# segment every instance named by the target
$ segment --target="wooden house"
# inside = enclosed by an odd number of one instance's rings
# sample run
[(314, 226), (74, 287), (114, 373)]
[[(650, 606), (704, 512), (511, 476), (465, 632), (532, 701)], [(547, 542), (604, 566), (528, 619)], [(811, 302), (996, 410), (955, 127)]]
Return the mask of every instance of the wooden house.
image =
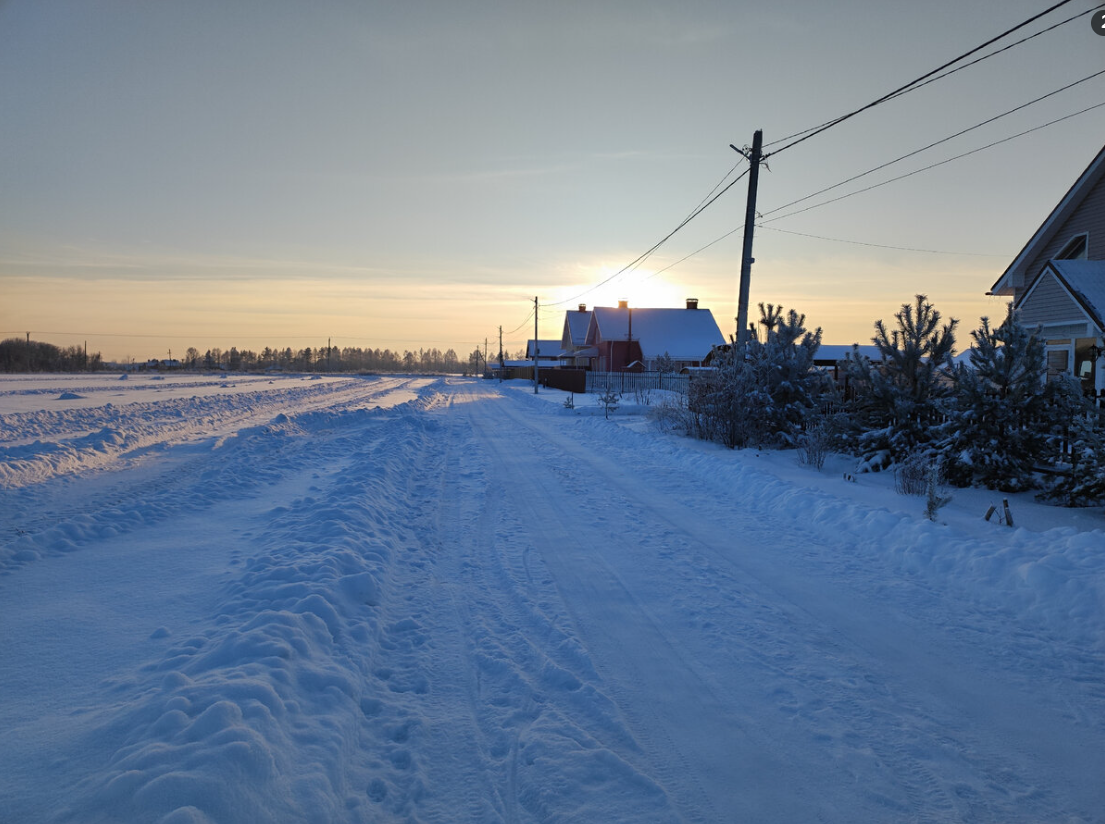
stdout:
[(1020, 321), (1029, 326), (1040, 326), (1046, 340), (1050, 373), (1067, 372), (1081, 378), (1085, 392), (1100, 395), (1105, 391), (1105, 358), (1100, 357), (1103, 347), (1103, 321), (1105, 317), (1105, 150), (1104, 146), (991, 289), (989, 294), (1011, 296)]
[(597, 348), (586, 345), (586, 337), (592, 313), (588, 311), (585, 304), (580, 304), (577, 310), (566, 311), (560, 347), (560, 357), (562, 365), (566, 368), (585, 369), (590, 368), (591, 359), (597, 356)]
[(595, 307), (591, 314), (585, 340), (585, 348), (594, 348), (594, 354), (589, 356), (590, 368), (596, 371), (624, 371), (631, 365), (642, 371), (657, 371), (659, 359), (667, 355), (676, 371), (687, 366), (700, 366), (714, 347), (724, 344), (724, 339), (710, 310), (699, 308), (697, 300), (689, 298), (685, 308), (632, 308), (623, 300), (618, 307)]

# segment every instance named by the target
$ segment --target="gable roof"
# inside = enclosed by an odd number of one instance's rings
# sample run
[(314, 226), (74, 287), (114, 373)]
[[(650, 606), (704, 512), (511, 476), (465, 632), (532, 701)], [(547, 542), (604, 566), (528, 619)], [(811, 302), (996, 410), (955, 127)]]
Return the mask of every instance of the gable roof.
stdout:
[(592, 313), (586, 310), (573, 310), (565, 312), (565, 324), (561, 342), (564, 347), (570, 346), (581, 347), (585, 345), (587, 331)]
[(602, 341), (628, 340), (632, 321), (632, 338), (639, 343), (644, 358), (655, 358), (667, 353), (675, 360), (701, 361), (716, 346), (725, 342), (712, 314), (708, 309), (666, 308), (623, 308), (597, 307), (593, 310), (585, 341), (590, 346)]
[(1020, 308), (1031, 296), (1037, 285), (1045, 276), (1050, 271), (1078, 304), (1092, 322), (1101, 330), (1105, 329), (1105, 261), (1069, 260), (1050, 260), (1041, 274), (1018, 302), (1016, 307)]
[[(538, 356), (542, 359), (555, 359), (559, 357), (561, 348), (561, 340), (538, 340)], [(532, 360), (534, 349), (534, 342), (532, 339), (527, 341), (526, 358)]]
[(1054, 238), (1056, 234), (1098, 182), (1105, 178), (1105, 145), (1033, 235), (1010, 265), (994, 284), (989, 293), (993, 295), (1014, 295), (1018, 283), (1028, 286), (1027, 269), (1032, 262)]

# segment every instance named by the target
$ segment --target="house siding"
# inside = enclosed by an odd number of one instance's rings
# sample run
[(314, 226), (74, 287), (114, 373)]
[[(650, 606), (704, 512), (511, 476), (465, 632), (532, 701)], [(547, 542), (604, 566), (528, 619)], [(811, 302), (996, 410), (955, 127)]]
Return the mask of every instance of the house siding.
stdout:
[(1014, 284), (1018, 291), (1030, 285), (1043, 269), (1047, 262), (1060, 252), (1075, 235), (1088, 233), (1087, 260), (1105, 260), (1105, 176), (1096, 184), (1069, 217), (1056, 230), (1050, 242), (1041, 249), (1025, 269), (1028, 280)]
[(1068, 323), (1082, 318), (1086, 315), (1078, 304), (1058, 281), (1050, 271), (1042, 277), (1041, 281), (1023, 301), (1018, 308), (1018, 317), (1023, 324), (1030, 327), (1039, 324), (1049, 324)]

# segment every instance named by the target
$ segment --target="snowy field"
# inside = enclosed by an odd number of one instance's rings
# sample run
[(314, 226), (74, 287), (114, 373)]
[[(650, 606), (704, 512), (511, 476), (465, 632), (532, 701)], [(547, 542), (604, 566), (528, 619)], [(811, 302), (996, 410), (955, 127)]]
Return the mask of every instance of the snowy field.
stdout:
[(794, 453), (735, 452), (661, 433), (638, 408), (622, 407), (609, 422), (586, 396), (568, 410), (562, 393), (460, 378), (255, 376), (226, 378), (95, 375), (0, 379), (0, 822), (732, 822), (1105, 822), (1105, 516), (1041, 506), (1026, 495), (1009, 497), (1015, 527), (981, 517), (999, 494), (958, 490), (936, 524), (923, 519), (923, 499), (898, 496), (886, 476), (844, 477), (851, 466), (837, 457), (820, 473), (797, 465)]

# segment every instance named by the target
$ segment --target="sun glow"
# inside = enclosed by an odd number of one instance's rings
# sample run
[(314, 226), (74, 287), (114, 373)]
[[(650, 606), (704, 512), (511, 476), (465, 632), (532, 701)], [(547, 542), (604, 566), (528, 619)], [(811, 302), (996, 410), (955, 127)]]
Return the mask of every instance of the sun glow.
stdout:
[[(578, 296), (577, 303), (585, 304), (590, 308), (596, 306), (617, 306), (620, 301), (628, 301), (629, 306), (639, 308), (674, 308), (685, 304), (686, 298), (698, 296), (687, 292), (686, 287), (671, 283), (649, 269), (639, 269), (614, 277), (619, 269), (604, 265), (597, 268), (587, 269), (587, 281), (562, 287), (556, 291), (552, 301), (571, 301)], [(594, 288), (593, 283), (602, 283)]]

